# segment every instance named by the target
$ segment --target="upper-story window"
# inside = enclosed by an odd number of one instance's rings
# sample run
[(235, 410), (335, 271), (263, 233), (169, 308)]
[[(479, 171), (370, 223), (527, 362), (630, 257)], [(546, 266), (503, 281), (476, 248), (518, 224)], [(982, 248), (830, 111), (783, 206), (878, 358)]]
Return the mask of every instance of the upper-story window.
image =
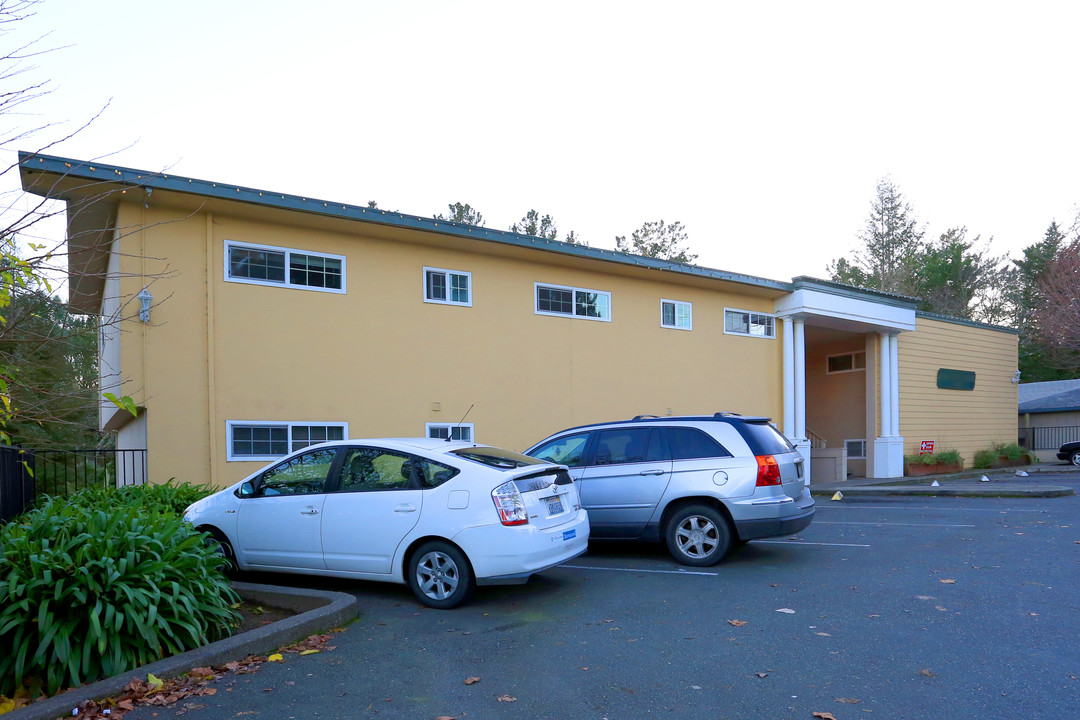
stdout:
[(609, 292), (562, 286), (535, 283), (536, 314), (580, 317), (588, 319), (607, 321), (611, 321), (611, 296)]
[(733, 309), (725, 309), (725, 333), (768, 338), (775, 338), (775, 317), (769, 314)]
[(474, 427), (474, 423), (443, 424), (445, 423), (426, 423), (426, 433), (428, 438), (439, 439), (446, 439), (459, 440), (469, 442), (473, 442)]
[(466, 306), (472, 306), (471, 287), (471, 273), (467, 272), (424, 267), (424, 298), (425, 302)]
[(692, 330), (692, 304), (688, 302), (684, 302), (661, 299), (661, 324), (663, 327), (687, 330)]
[(226, 281), (297, 288), (340, 293), (345, 293), (345, 260), (343, 256), (258, 245), (252, 245), (226, 241), (225, 245)]

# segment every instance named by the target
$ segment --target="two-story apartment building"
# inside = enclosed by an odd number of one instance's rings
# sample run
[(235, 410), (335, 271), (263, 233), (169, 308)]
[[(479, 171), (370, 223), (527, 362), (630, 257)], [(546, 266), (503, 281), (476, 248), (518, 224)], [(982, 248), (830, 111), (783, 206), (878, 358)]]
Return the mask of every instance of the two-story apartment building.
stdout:
[(101, 391), (132, 396), (139, 409), (137, 417), (103, 401), (100, 427), (118, 432), (119, 448), (148, 448), (148, 479), (229, 484), (288, 451), (323, 439), (450, 434), (519, 450), (552, 432), (576, 424), (651, 414), (700, 414), (724, 410), (772, 417), (812, 462), (812, 478), (832, 480), (849, 472), (877, 477), (901, 476), (904, 452), (916, 452), (924, 439), (962, 452), (970, 464), (974, 451), (1016, 437), (1016, 334), (1006, 329), (918, 313), (914, 299), (803, 277), (779, 281), (336, 202), (57, 157), (23, 154), (19, 159), (24, 190), (68, 203), (69, 300), (74, 310), (120, 320), (102, 323)]

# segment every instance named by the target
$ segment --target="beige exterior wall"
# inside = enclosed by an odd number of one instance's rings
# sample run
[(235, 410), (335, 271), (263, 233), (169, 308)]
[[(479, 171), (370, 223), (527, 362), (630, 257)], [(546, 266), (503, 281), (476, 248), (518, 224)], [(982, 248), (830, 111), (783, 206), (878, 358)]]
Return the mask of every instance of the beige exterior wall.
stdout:
[[(915, 332), (899, 335), (900, 430), (904, 438), (904, 454), (918, 454), (921, 441), (934, 440), (936, 451), (957, 449), (969, 467), (977, 450), (989, 448), (994, 442), (1010, 443), (1016, 441), (1017, 385), (1011, 381), (1016, 370), (1017, 354), (1017, 336), (1009, 332), (920, 317)], [(975, 390), (971, 391), (937, 389), (937, 372), (941, 368), (976, 372)]]
[[(725, 306), (771, 313), (774, 301), (765, 293), (693, 279), (552, 254), (353, 223), (309, 222), (310, 216), (244, 209), (242, 214), (175, 211), (124, 204), (120, 213), (120, 226), (147, 228), (121, 238), (120, 293), (133, 296), (147, 281), (156, 300), (150, 325), (126, 321), (121, 341), (124, 390), (145, 408), (150, 480), (211, 481), (219, 487), (240, 479), (265, 464), (257, 461), (226, 462), (226, 421), (348, 422), (350, 437), (423, 436), (427, 422), (456, 424), (470, 407), (477, 441), (519, 450), (555, 431), (576, 424), (650, 414), (711, 413), (720, 409), (779, 418), (782, 403), (781, 340), (725, 335), (722, 327)], [(346, 256), (346, 294), (225, 282), (224, 240)], [(612, 322), (535, 315), (535, 281), (611, 292)], [(471, 272), (473, 307), (437, 305), (423, 302), (423, 266)], [(660, 298), (694, 303), (692, 332), (660, 327)]]

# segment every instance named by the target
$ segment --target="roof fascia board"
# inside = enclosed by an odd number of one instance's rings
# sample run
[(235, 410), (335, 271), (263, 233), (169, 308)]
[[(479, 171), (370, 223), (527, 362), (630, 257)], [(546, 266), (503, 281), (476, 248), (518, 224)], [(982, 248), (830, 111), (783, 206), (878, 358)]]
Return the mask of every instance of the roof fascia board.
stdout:
[(1019, 335), (1019, 331), (1016, 329), (997, 325), (989, 324), (967, 319), (948, 316), (925, 311), (916, 311), (917, 317), (976, 328), (997, 331), (1015, 335)]
[(827, 318), (852, 324), (850, 330), (899, 331), (915, 331), (915, 310), (911, 307), (883, 301), (876, 297), (844, 292), (826, 292), (813, 287), (802, 286), (776, 301), (775, 311), (778, 316), (799, 319)]
[(701, 278), (752, 286), (782, 293), (791, 292), (792, 283), (670, 261), (644, 257), (497, 230), (389, 211), (172, 175), (52, 156), (19, 152), (19, 162), (24, 171), (23, 186), (27, 192), (36, 192), (24, 175), (27, 170), (136, 187), (175, 192), (287, 210), (425, 231), (491, 242)]

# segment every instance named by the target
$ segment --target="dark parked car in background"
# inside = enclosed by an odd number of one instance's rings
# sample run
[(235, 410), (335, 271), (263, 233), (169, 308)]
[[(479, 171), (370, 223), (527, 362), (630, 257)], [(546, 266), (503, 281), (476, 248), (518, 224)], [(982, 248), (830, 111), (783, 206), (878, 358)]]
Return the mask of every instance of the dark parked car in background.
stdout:
[(1056, 457), (1060, 460), (1067, 461), (1076, 466), (1080, 466), (1080, 441), (1066, 442), (1060, 447)]

